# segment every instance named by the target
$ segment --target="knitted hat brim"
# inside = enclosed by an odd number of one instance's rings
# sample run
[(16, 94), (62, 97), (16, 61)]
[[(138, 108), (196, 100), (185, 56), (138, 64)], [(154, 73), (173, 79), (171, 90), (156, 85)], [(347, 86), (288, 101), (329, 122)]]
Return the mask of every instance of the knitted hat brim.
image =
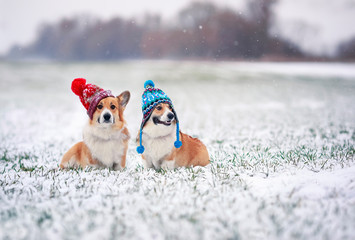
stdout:
[(172, 111), (174, 114), (176, 122), (179, 122), (177, 115), (170, 101), (163, 99), (164, 100), (160, 100), (154, 103), (151, 107), (151, 108), (147, 114), (143, 119), (141, 125), (141, 130), (145, 125), (147, 121), (148, 121), (152, 114), (156, 106), (160, 103), (166, 103), (170, 105), (172, 109)]
[(92, 121), (93, 118), (93, 115), (95, 111), (97, 106), (102, 99), (109, 97), (115, 97), (111, 92), (110, 90), (105, 90), (107, 91), (101, 91), (95, 94), (92, 99), (88, 109), (87, 112), (87, 113)]

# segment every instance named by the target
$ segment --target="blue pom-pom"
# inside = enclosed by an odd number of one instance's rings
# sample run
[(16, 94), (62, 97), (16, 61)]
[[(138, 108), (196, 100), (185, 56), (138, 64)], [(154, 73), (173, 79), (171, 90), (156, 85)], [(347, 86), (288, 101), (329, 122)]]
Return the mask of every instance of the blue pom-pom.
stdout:
[(176, 148), (180, 148), (182, 146), (182, 142), (177, 140), (177, 141), (174, 142), (175, 149)]
[(144, 88), (146, 88), (150, 86), (153, 88), (155, 87), (155, 85), (153, 81), (151, 80), (147, 80), (144, 85)]
[(142, 154), (143, 153), (145, 149), (144, 146), (138, 146), (136, 150), (138, 153), (138, 154)]

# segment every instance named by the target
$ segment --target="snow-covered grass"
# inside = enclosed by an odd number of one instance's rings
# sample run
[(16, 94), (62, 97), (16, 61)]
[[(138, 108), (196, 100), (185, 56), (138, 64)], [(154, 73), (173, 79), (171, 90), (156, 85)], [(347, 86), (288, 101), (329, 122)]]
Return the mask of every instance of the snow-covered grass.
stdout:
[[(24, 63), (20, 64), (0, 63), (0, 171), (0, 239), (241, 239), (355, 239), (355, 64), (307, 64), (231, 63), (149, 61), (116, 63)], [(125, 113), (132, 137), (129, 147), (127, 167), (124, 171), (112, 171), (108, 169), (60, 170), (58, 164), (63, 153), (76, 142), (81, 140), (82, 129), (87, 117), (79, 99), (70, 90), (70, 83), (74, 77), (83, 77), (117, 94), (126, 89), (131, 91), (132, 97)], [(151, 79), (173, 100), (183, 132), (199, 137), (207, 146), (212, 162), (208, 167), (185, 168), (159, 172), (143, 169), (134, 142), (141, 119), (140, 101), (145, 79)]]

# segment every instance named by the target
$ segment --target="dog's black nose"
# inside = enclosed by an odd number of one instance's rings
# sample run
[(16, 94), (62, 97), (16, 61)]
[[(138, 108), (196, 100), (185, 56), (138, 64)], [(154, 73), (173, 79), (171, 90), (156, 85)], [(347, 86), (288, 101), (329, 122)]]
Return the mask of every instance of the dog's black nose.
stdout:
[(169, 113), (167, 116), (169, 120), (172, 120), (174, 118), (174, 114), (173, 113)]
[(110, 120), (111, 116), (109, 113), (105, 113), (103, 117), (105, 121), (106, 121)]

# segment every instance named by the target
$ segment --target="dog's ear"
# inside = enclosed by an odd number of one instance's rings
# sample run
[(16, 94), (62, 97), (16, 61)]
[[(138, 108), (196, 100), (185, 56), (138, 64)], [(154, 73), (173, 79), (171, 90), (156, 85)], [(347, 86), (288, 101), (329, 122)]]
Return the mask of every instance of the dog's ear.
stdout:
[(130, 99), (130, 93), (129, 91), (125, 91), (123, 92), (118, 96), (117, 97), (119, 100), (119, 104), (123, 107), (125, 107), (129, 101)]

